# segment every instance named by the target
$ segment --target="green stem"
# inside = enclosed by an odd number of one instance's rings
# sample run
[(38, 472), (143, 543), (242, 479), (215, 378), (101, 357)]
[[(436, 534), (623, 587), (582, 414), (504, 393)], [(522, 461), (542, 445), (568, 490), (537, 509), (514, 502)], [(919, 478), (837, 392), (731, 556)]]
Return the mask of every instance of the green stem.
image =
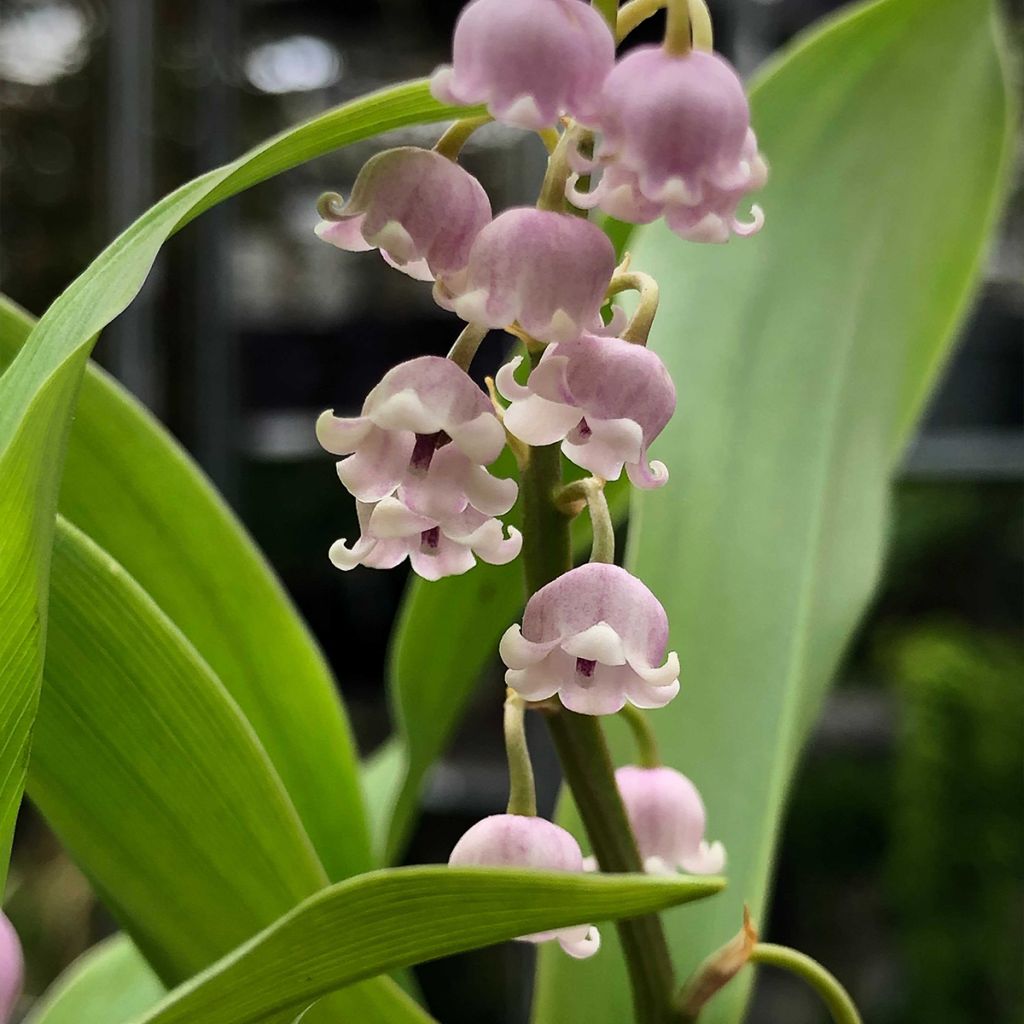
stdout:
[(460, 119), (454, 122), (442, 135), (434, 146), (434, 151), (453, 161), (457, 159), (463, 147), (473, 133), (478, 129), (491, 122), (492, 118), (488, 114), (476, 117)]
[[(563, 708), (545, 716), (568, 784), (601, 869), (606, 872), (642, 872), (643, 866), (614, 779), (614, 769), (600, 722), (595, 716), (580, 715)], [(637, 1024), (668, 1024), (676, 1019), (672, 999), (674, 983), (673, 968), (660, 919), (655, 914), (616, 923), (629, 975)]]
[[(642, 872), (642, 864), (614, 778), (614, 768), (598, 717), (577, 715), (563, 708), (545, 714), (565, 775), (601, 869), (607, 872)], [(524, 521), (523, 559), (528, 590), (531, 594), (572, 568), (568, 518), (556, 506), (553, 498), (561, 483), (561, 459), (559, 445), (533, 448), (522, 478)], [(664, 933), (658, 916), (650, 915), (617, 923), (628, 968), (638, 1024), (666, 1024), (673, 1020), (672, 998), (674, 986), (673, 970)]]
[(610, 564), (614, 564), (615, 556), (615, 540), (614, 529), (606, 496), (604, 492), (604, 481), (594, 477), (589, 477), (566, 484), (555, 493), (554, 500), (556, 507), (571, 519), (581, 510), (583, 501), (587, 504), (592, 530), (592, 544), (590, 561)]
[(468, 323), (457, 338), (446, 357), (467, 372), (481, 344), (489, 329), (484, 325), (476, 323)]
[(569, 164), (569, 146), (576, 144), (575, 131), (570, 128), (563, 132), (555, 148), (549, 157), (546, 173), (541, 185), (536, 204), (538, 209), (565, 213), (567, 205), (565, 195), (566, 184), (571, 172)]
[(627, 703), (619, 713), (630, 728), (637, 746), (639, 763), (642, 768), (654, 768), (661, 767), (662, 763), (655, 734), (644, 712), (640, 709), (631, 704)]
[(664, 43), (665, 49), (671, 56), (685, 56), (691, 50), (691, 24), (689, 4), (688, 0), (668, 0), (666, 7), (667, 16)]
[(609, 298), (623, 291), (632, 290), (639, 292), (639, 302), (635, 312), (621, 336), (624, 340), (645, 346), (658, 309), (659, 299), (659, 288), (657, 282), (651, 275), (636, 271), (624, 271), (615, 274), (607, 292)]
[(533, 770), (525, 734), (524, 723), (525, 704), (518, 695), (509, 692), (504, 705), (504, 734), (510, 783), (507, 813), (535, 817), (537, 812)]
[(835, 1024), (862, 1024), (860, 1015), (850, 996), (836, 978), (819, 963), (801, 952), (782, 946), (759, 942), (751, 952), (749, 960), (753, 963), (777, 967), (795, 974), (809, 984), (816, 992), (829, 1011)]

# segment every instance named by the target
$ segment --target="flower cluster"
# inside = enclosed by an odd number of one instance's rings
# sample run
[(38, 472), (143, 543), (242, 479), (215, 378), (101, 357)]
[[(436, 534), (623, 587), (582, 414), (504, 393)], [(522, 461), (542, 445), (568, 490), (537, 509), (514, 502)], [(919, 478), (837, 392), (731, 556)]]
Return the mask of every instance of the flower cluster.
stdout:
[(415, 571), (428, 580), (463, 573), (475, 564), (475, 556), (494, 564), (504, 564), (519, 555), (522, 535), (512, 527), (506, 539), (496, 516), (506, 513), (515, 503), (518, 488), (514, 481), (495, 478), (485, 468), (499, 456), (505, 444), (504, 431), (485, 395), (454, 362), (440, 357), (426, 356), (404, 362), (387, 373), (367, 397), (359, 417), (340, 417), (326, 411), (317, 422), (317, 438), (327, 451), (345, 457), (337, 464), (340, 480), (356, 499), (361, 536), (350, 548), (343, 539), (331, 546), (330, 559), (342, 570), (361, 564), (379, 568), (392, 568), (408, 557)]
[[(669, 625), (665, 609), (643, 582), (613, 563), (614, 536), (602, 488), (625, 473), (633, 487), (652, 489), (666, 484), (670, 471), (648, 452), (675, 413), (677, 389), (660, 357), (645, 346), (657, 303), (656, 284), (618, 262), (611, 240), (580, 212), (595, 208), (635, 224), (663, 218), (671, 230), (691, 241), (719, 242), (758, 231), (763, 219), (757, 206), (746, 223), (737, 208), (766, 178), (742, 85), (728, 62), (715, 54), (674, 45), (638, 47), (616, 61), (614, 36), (601, 15), (583, 0), (472, 0), (456, 23), (452, 64), (436, 70), (430, 85), (435, 98), (454, 105), (484, 104), (495, 119), (542, 134), (553, 150), (537, 207), (517, 207), (494, 214), (483, 186), (458, 164), (458, 149), (479, 121), (457, 122), (432, 150), (406, 146), (378, 153), (362, 167), (347, 201), (332, 192), (321, 199), (316, 233), (347, 252), (379, 251), (388, 264), (431, 286), (434, 301), (467, 324), (448, 357), (428, 355), (394, 366), (367, 396), (357, 417), (324, 412), (316, 425), (319, 443), (338, 458), (338, 476), (355, 499), (360, 536), (333, 544), (329, 558), (340, 568), (392, 568), (405, 560), (426, 580), (465, 573), (479, 560), (503, 565), (519, 555), (523, 536), (500, 520), (516, 505), (518, 484), (489, 470), (510, 445), (526, 480), (534, 450), (558, 444), (567, 459), (591, 474), (569, 496), (541, 495), (570, 517), (588, 503), (595, 541), (592, 562), (567, 570), (529, 597), (521, 623), (508, 627), (499, 644), (506, 683), (520, 717), (506, 718), (506, 739), (515, 786), (508, 813), (489, 817), (470, 828), (451, 853), (452, 866), (506, 865), (578, 872), (588, 865), (571, 834), (535, 815), (530, 768), (521, 714), (529, 702), (593, 716), (665, 707), (679, 692), (679, 657), (668, 649)], [(725, 864), (722, 845), (704, 842), (705, 812), (698, 791), (685, 776), (650, 760), (618, 770), (616, 780), (646, 871), (716, 873)], [(467, 372), (477, 348), (490, 330), (505, 330), (524, 341), (525, 351), (502, 366), (486, 393)], [(531, 943), (556, 939), (571, 957), (590, 957), (600, 946), (596, 929), (582, 925), (522, 937)], [(641, 291), (640, 308), (628, 322), (618, 308), (606, 324), (604, 310), (611, 297), (628, 288)]]
[(735, 210), (745, 195), (764, 186), (768, 167), (759, 154), (744, 90), (732, 66), (721, 56), (691, 49), (681, 55), (656, 45), (635, 48), (615, 64), (611, 33), (595, 10), (579, 0), (473, 0), (462, 13), (455, 30), (453, 65), (439, 68), (432, 79), (432, 92), (440, 100), (458, 104), (485, 103), (495, 119), (536, 129), (552, 126), (565, 113), (599, 134), (600, 141), (592, 159), (576, 154), (579, 173), (602, 170), (602, 178), (592, 193), (570, 192), (574, 204), (583, 208), (595, 207), (630, 223), (648, 223), (664, 216), (670, 229), (686, 239), (704, 242), (726, 242), (732, 233), (746, 236), (760, 229), (764, 217), (756, 206), (748, 223), (739, 220)]

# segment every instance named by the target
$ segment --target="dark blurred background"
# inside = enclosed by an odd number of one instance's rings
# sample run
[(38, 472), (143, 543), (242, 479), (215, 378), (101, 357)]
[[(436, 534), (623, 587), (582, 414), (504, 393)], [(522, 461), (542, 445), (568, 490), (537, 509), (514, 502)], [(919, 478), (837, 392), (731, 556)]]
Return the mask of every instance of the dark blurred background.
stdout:
[[(765, 933), (824, 960), (844, 980), (873, 1024), (988, 1024), (1020, 1020), (1024, 847), (1022, 828), (1024, 473), (1022, 366), (1024, 231), (1019, 200), (1006, 219), (975, 313), (898, 477), (889, 572), (810, 743), (785, 824), (774, 905)], [(386, 368), (417, 353), (446, 351), (456, 328), (423, 288), (371, 257), (348, 257), (314, 238), (315, 198), (327, 188), (347, 192), (361, 163), (384, 142), (354, 146), (253, 190), (206, 215), (168, 245), (139, 300), (103, 335), (96, 357), (152, 408), (202, 463), (264, 547), (332, 658), (354, 632), (363, 640), (340, 674), (362, 749), (370, 752), (390, 731), (382, 674), (387, 637), (404, 581), (404, 572), (338, 574), (326, 561), (327, 544), (355, 528), (353, 507), (312, 435), (313, 418), (328, 405), (351, 413)], [(0, 289), (39, 314), (117, 232), (165, 192), (287, 125), (393, 80), (428, 74), (446, 55), (459, 0), (4, 0), (0, 9)], [(20, 827), (8, 904), (28, 946), (31, 996), (112, 924), (38, 818), (26, 813)], [(443, 861), (460, 832), (482, 815), (502, 809), (505, 786), (496, 688), (479, 702), (431, 782), (409, 860)], [(447, 1024), (519, 1024), (529, 996), (522, 981), (533, 950), (512, 944), (419, 970), (433, 1012)], [(829, 0), (720, 0), (712, 3), (719, 47), (745, 72), (834, 4)], [(500, 207), (530, 200), (544, 157), (534, 138), (492, 125), (474, 135), (464, 157)], [(762, 977), (749, 1021), (809, 1024), (823, 1019), (812, 998), (784, 978)], [(392, 133), (386, 144), (434, 142), (436, 126)], [(550, 800), (557, 781), (549, 770), (543, 784)], [(656, 38), (657, 19), (637, 35)]]

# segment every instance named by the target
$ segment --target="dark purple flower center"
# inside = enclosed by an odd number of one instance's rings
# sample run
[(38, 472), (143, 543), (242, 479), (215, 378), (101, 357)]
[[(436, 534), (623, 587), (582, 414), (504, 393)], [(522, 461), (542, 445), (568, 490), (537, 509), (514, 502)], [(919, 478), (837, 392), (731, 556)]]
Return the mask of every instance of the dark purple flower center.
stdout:
[(427, 530), (421, 532), (420, 548), (422, 553), (427, 554), (436, 554), (439, 545), (440, 535), (440, 528), (436, 526)]
[(452, 440), (443, 430), (432, 434), (417, 434), (413, 451), (410, 460), (410, 469), (417, 473), (426, 473), (429, 469), (435, 451)]
[(576, 662), (576, 671), (577, 675), (588, 680), (592, 678), (596, 668), (596, 660), (586, 659), (577, 657)]
[(587, 442), (592, 435), (592, 431), (584, 417), (579, 422), (570, 432), (568, 436), (569, 443), (578, 444), (582, 444)]

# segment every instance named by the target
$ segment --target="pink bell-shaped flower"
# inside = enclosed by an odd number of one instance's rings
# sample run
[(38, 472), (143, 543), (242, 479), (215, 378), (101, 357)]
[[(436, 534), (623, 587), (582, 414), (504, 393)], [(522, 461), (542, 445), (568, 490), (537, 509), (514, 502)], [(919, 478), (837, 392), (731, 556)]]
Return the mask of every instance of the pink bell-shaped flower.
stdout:
[[(542, 818), (511, 814), (501, 814), (487, 817), (473, 825), (458, 841), (449, 858), (449, 867), (480, 866), (498, 867), (505, 866), (554, 871), (581, 872), (583, 868), (582, 854), (576, 840), (564, 829)], [(589, 924), (520, 936), (519, 941), (538, 943), (556, 939), (564, 951), (574, 958), (583, 959), (597, 952), (601, 943), (598, 930)]]
[(764, 216), (756, 206), (749, 224), (737, 220), (736, 207), (747, 193), (763, 186), (768, 170), (759, 154), (743, 86), (731, 65), (721, 56), (693, 49), (684, 55), (669, 54), (662, 46), (640, 46), (625, 55), (605, 81), (600, 112), (591, 123), (603, 134), (594, 160), (609, 169), (591, 194), (571, 193), (572, 202), (589, 207), (595, 205), (638, 223), (648, 222), (656, 205), (661, 208), (671, 229), (683, 237), (699, 241), (726, 241), (731, 233), (750, 234), (760, 229)]
[(595, 224), (571, 215), (528, 208), (513, 208), (497, 216), (475, 239), (465, 271), (439, 279), (434, 290), (435, 300), (444, 308), (455, 311), (462, 319), (500, 329), (516, 321), (529, 334), (544, 342), (572, 341), (584, 330), (600, 327), (600, 310), (616, 264), (613, 245)]
[(4, 914), (0, 912), (0, 1024), (7, 1024), (12, 1020), (15, 1007), (22, 993), (24, 978), (24, 959), (21, 945), (18, 935), (10, 921)]
[(653, 708), (665, 706), (679, 692), (679, 662), (675, 651), (666, 655), (669, 621), (660, 603), (642, 582), (617, 565), (590, 562), (568, 572), (537, 591), (527, 602), (522, 625), (511, 625), (500, 640), (499, 653), (508, 670), (505, 676), (507, 684), (527, 701), (545, 700), (557, 694), (565, 707), (582, 714), (602, 715), (618, 712), (627, 700), (638, 707)]
[(662, 360), (648, 348), (618, 338), (584, 335), (574, 340), (548, 346), (524, 387), (515, 380), (514, 372), (523, 360), (519, 356), (501, 368), (495, 378), (498, 389), (511, 403), (503, 416), (506, 429), (528, 445), (546, 445), (561, 441), (564, 454), (574, 463), (607, 480), (618, 479), (624, 465), (632, 483), (641, 488), (654, 488), (667, 482), (669, 472), (661, 462), (647, 462), (647, 448), (671, 418), (676, 404), (676, 390)]
[(532, 130), (553, 126), (564, 111), (581, 118), (593, 114), (604, 79), (614, 65), (615, 42), (603, 17), (583, 0), (475, 0), (464, 9), (456, 25), (453, 43), (453, 65), (438, 67), (431, 80), (431, 93), (442, 102), (458, 105), (485, 104), (496, 120)]
[(670, 874), (680, 870), (693, 874), (718, 874), (724, 869), (726, 858), (724, 848), (720, 842), (710, 844), (705, 841), (706, 813), (699, 791), (686, 776), (669, 767), (646, 768), (626, 765), (616, 770), (615, 777), (646, 871), (655, 874)]
[(436, 275), (455, 272), (465, 266), (473, 240), (492, 217), (488, 196), (478, 180), (456, 163), (435, 151), (413, 147), (400, 147), (374, 155), (361, 169), (348, 202), (336, 210), (327, 209), (327, 217), (314, 229), (319, 237), (343, 249), (356, 252), (378, 248), (390, 264), (419, 280), (432, 281)]
[(329, 558), (337, 568), (347, 571), (359, 565), (384, 569), (395, 567), (408, 557), (413, 570), (422, 577), (432, 581), (448, 576), (463, 574), (475, 565), (477, 557), (491, 564), (506, 564), (518, 556), (522, 545), (522, 535), (513, 527), (508, 528), (508, 538), (504, 536), (501, 522), (468, 505), (439, 519), (414, 512), (400, 497), (387, 497), (374, 504), (356, 502), (361, 533), (359, 539), (349, 547), (343, 538), (330, 547)]
[[(323, 412), (317, 423), (317, 439), (327, 451), (346, 457), (337, 466), (342, 483), (359, 501), (373, 503), (391, 495), (404, 483), (414, 489), (414, 504), (428, 512), (436, 511), (436, 501), (461, 511), (468, 502), (484, 512), (508, 498), (505, 510), (515, 501), (516, 483), (493, 479), (483, 467), (497, 459), (505, 445), (505, 433), (486, 395), (458, 365), (439, 356), (423, 356), (395, 366), (367, 396), (360, 416), (346, 418)], [(436, 454), (452, 448), (431, 472)]]

